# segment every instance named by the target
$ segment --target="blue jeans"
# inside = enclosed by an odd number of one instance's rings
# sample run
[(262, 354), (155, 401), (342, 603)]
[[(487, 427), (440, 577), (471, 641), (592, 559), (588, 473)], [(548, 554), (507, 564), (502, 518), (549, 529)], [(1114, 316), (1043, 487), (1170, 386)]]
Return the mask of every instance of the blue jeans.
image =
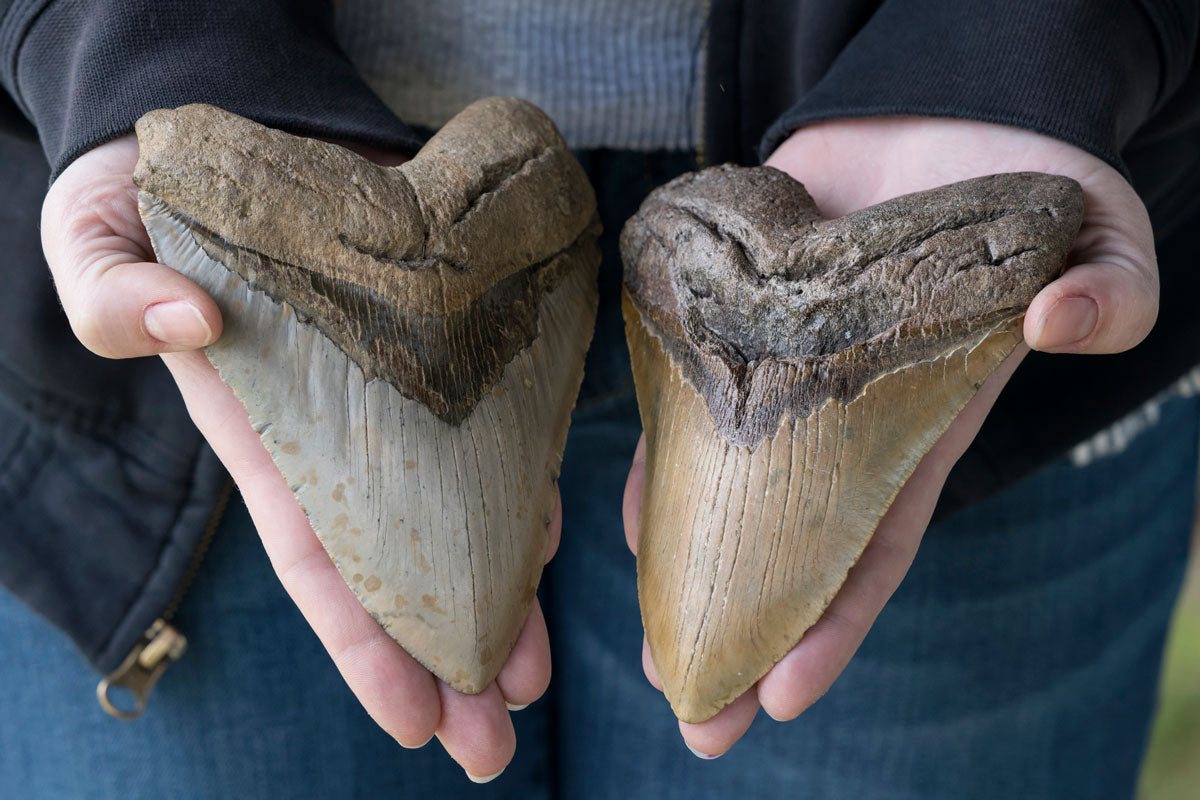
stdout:
[[(144, 718), (129, 724), (107, 718), (91, 696), (96, 679), (69, 646), (16, 601), (0, 592), (0, 798), (199, 798), (486, 797), (651, 800), (782, 796), (812, 798), (1130, 798), (1152, 713), (1166, 626), (1184, 572), (1196, 481), (1200, 399), (1175, 399), (1163, 406), (1158, 422), (1123, 451), (1078, 469), (1065, 459), (931, 528), (906, 579), (833, 689), (797, 721), (780, 725), (761, 715), (744, 739), (722, 758), (703, 763), (685, 750), (668, 704), (642, 677), (634, 566), (621, 532), (620, 504), (624, 478), (640, 430), (616, 301), (612, 236), (606, 238), (605, 298), (560, 481), (564, 507), (563, 541), (541, 585), (554, 655), (554, 680), (545, 698), (514, 715), (519, 742), (513, 765), (491, 785), (473, 787), (435, 742), (420, 751), (403, 751), (363, 713), (276, 580), (241, 503), (233, 503), (176, 621), (192, 644), (155, 690)], [(646, 170), (626, 178), (652, 185), (665, 178)], [(628, 209), (615, 205), (605, 215), (622, 220)]]

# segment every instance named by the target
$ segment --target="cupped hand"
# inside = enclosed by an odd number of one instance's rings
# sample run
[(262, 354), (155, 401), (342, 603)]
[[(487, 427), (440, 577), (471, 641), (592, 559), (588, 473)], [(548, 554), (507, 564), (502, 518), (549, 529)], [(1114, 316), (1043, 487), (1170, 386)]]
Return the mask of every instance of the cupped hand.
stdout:
[[(250, 424), (245, 410), (199, 349), (220, 337), (222, 321), (216, 305), (202, 289), (170, 268), (157, 263), (137, 208), (137, 190), (131, 178), (138, 154), (137, 138), (130, 135), (95, 148), (74, 161), (53, 183), (42, 206), (42, 244), (61, 301), (75, 335), (90, 350), (109, 359), (161, 354), (177, 382), (193, 420), (236, 481), (280, 581), (323, 643), (346, 682), (375, 721), (404, 747), (420, 747), (436, 734), (450, 755), (476, 780), (499, 774), (513, 757), (516, 739), (508, 709), (524, 706), (541, 696), (550, 679), (550, 655), (546, 626), (539, 606), (535, 604), (514, 648), (496, 680), (477, 696), (462, 695), (438, 680), (389, 637), (360, 604), (324, 550), (287, 485)], [(557, 546), (562, 512), (556, 508), (550, 527), (549, 558)], [(369, 151), (365, 155), (386, 164), (404, 160)]]
[[(1070, 176), (1082, 184), (1085, 198), (1085, 218), (1069, 258), (1069, 270), (1035, 296), (1024, 319), (1024, 344), (993, 374), (920, 463), (880, 523), (863, 554), (825, 614), (759, 683), (707, 722), (679, 725), (687, 745), (702, 758), (723, 754), (745, 733), (760, 707), (776, 720), (792, 720), (819, 699), (844, 669), (911, 565), (948, 473), (976, 435), (997, 396), (1029, 348), (1056, 353), (1114, 353), (1133, 347), (1149, 333), (1158, 311), (1158, 276), (1151, 226), (1144, 205), (1124, 178), (1105, 162), (1067, 143), (1027, 131), (975, 121), (898, 117), (826, 122), (800, 129), (785, 141), (765, 163), (791, 174), (805, 185), (826, 217), (837, 217), (900, 195), (974, 177), (1003, 172), (1034, 171)], [(635, 553), (645, 454), (644, 440), (639, 444), (627, 482), (623, 510), (627, 541)], [(645, 645), (642, 662), (649, 682), (662, 689)]]

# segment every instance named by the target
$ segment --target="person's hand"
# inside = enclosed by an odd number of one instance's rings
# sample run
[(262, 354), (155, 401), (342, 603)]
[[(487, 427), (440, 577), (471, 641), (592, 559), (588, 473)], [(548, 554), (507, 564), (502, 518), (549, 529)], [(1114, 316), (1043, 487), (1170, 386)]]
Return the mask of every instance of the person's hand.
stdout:
[[(836, 217), (896, 196), (978, 176), (1003, 172), (1036, 171), (1070, 176), (1083, 184), (1086, 216), (1069, 259), (1070, 269), (1038, 294), (1025, 315), (1024, 336), (1029, 347), (1052, 353), (1114, 353), (1133, 347), (1149, 333), (1158, 310), (1158, 276), (1149, 216), (1137, 195), (1119, 173), (1099, 159), (1059, 140), (1012, 128), (962, 120), (914, 118), (877, 118), (819, 123), (795, 132), (766, 162), (802, 181), (827, 217)], [(754, 687), (709, 720), (700, 724), (680, 723), (681, 734), (693, 752), (711, 757), (726, 752), (747, 729), (760, 706), (775, 720), (792, 720), (821, 697), (845, 667), (910, 566), (949, 471), (970, 444), (999, 393), (1029, 348), (1023, 344), (990, 378), (918, 466), (879, 525), (865, 551), (825, 614), (790, 652)], [(645, 455), (643, 438), (637, 449), (626, 487), (623, 511), (628, 544), (635, 552)], [(651, 683), (662, 689), (645, 645), (642, 664)]]
[[(287, 485), (250, 424), (245, 410), (199, 349), (219, 338), (222, 322), (218, 308), (202, 289), (170, 268), (157, 263), (137, 209), (137, 190), (131, 178), (139, 148), (132, 134), (93, 149), (69, 165), (50, 187), (42, 211), (42, 243), (63, 307), (78, 339), (99, 356), (118, 358), (161, 354), (180, 388), (192, 418), (236, 481), (277, 575), (333, 659), (350, 688), (377, 723), (405, 747), (421, 747), (436, 733), (450, 755), (473, 777), (495, 776), (508, 764), (515, 750), (515, 736), (508, 708), (523, 706), (541, 697), (550, 679), (550, 656), (546, 625), (536, 603), (510, 656), (494, 683), (477, 696), (462, 695), (436, 679), (385, 633), (360, 604), (327, 555)], [(557, 507), (550, 528), (549, 559), (557, 545), (562, 515)], [(383, 162), (378, 152), (367, 155)]]

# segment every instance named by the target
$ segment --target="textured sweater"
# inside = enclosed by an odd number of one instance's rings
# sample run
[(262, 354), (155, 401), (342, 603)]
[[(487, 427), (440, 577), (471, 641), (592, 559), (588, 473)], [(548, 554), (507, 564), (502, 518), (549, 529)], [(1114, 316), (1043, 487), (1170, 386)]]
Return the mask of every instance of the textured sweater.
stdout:
[(697, 87), (706, 4), (701, 0), (491, 0), (483, 4), (474, 0), (344, 0), (336, 12), (336, 37), (369, 86), (406, 122), (436, 130), (471, 101), (491, 94), (529, 99), (553, 119), (570, 146), (577, 149), (688, 150), (696, 144)]

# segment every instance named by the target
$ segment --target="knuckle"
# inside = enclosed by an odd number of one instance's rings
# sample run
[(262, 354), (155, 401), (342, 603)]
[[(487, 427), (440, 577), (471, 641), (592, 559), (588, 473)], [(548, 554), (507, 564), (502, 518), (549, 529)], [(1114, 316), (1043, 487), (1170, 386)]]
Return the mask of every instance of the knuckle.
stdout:
[(123, 355), (114, 344), (116, 338), (113, 334), (111, 321), (105, 319), (88, 306), (77, 308), (73, 314), (68, 313), (69, 322), (76, 338), (89, 350), (97, 355), (107, 358), (118, 358)]
[(1109, 308), (1102, 310), (1100, 327), (1104, 338), (1108, 339), (1111, 346), (1124, 350), (1133, 347), (1144, 339), (1153, 327), (1157, 319), (1159, 308), (1159, 295), (1157, 281), (1154, 277), (1140, 277), (1125, 291), (1115, 295)]
[(138, 341), (143, 337), (139, 322), (132, 322), (122, 319), (117, 311), (106, 302), (98, 280), (88, 280), (68, 288), (60, 286), (60, 296), (72, 330), (79, 341), (92, 352), (105, 358), (122, 358), (137, 354), (130, 351), (129, 343)]

